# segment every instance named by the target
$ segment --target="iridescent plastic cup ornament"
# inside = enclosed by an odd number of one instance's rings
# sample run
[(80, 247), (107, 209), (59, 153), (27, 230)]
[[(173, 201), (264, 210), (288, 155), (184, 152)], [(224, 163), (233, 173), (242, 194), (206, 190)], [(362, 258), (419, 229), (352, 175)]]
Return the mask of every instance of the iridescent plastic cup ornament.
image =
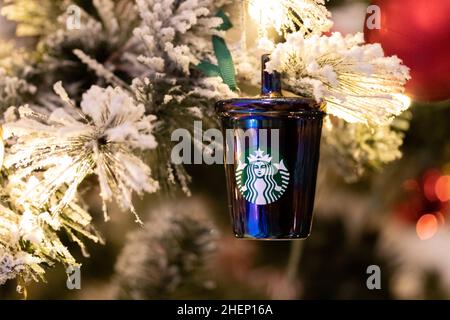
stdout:
[(224, 134), (227, 138), (225, 145), (225, 168), (230, 212), (235, 236), (241, 238), (276, 240), (302, 239), (307, 238), (311, 231), (323, 119), (325, 115), (324, 108), (313, 99), (283, 97), (281, 91), (281, 79), (278, 73), (269, 74), (263, 70), (270, 56), (263, 56), (262, 91), (261, 97), (250, 99), (234, 99), (217, 102), (216, 109), (219, 114)]

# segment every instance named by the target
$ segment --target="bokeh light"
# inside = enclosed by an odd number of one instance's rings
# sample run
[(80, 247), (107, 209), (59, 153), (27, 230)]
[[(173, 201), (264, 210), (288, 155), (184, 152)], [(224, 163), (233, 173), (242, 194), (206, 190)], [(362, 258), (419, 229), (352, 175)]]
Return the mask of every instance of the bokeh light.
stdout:
[(435, 190), (436, 184), (439, 179), (441, 176), (441, 174), (439, 170), (434, 169), (432, 170), (427, 171), (424, 177), (424, 194), (427, 199), (432, 202), (438, 200)]
[(407, 179), (409, 180), (404, 181), (403, 186), (404, 190), (407, 191), (420, 191), (420, 186), (418, 182), (416, 180), (412, 179)]
[(450, 200), (450, 176), (446, 175), (447, 176), (442, 176), (436, 181), (435, 188), (435, 194), (438, 199), (442, 202), (446, 202)]
[(439, 225), (438, 220), (434, 214), (424, 214), (417, 222), (416, 227), (416, 231), (419, 238), (419, 239), (423, 240), (427, 240), (432, 238), (437, 233)]
[(443, 226), (444, 225), (446, 220), (444, 214), (440, 213), (442, 212), (437, 212), (435, 215), (438, 221), (439, 226)]

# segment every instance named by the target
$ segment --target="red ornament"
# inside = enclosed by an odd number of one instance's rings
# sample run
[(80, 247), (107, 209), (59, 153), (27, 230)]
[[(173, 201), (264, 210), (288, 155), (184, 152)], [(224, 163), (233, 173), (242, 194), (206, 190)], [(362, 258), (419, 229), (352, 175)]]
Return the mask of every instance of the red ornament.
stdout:
[[(419, 101), (438, 101), (450, 99), (450, 0), (372, 0), (372, 4), (378, 6), (381, 10), (381, 29), (368, 29), (368, 23), (365, 23), (365, 40), (370, 43), (381, 43), (386, 55), (398, 55), (411, 70), (412, 79), (407, 85), (407, 94)], [(368, 14), (367, 18), (373, 16), (373, 14)]]

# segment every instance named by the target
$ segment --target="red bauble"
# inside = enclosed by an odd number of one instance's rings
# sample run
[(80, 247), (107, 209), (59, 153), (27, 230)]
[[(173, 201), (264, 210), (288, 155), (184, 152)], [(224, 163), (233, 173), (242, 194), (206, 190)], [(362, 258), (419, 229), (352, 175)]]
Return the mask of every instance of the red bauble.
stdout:
[(365, 23), (365, 40), (370, 43), (381, 43), (387, 55), (398, 55), (411, 70), (412, 79), (407, 85), (407, 93), (416, 100), (423, 101), (437, 101), (450, 99), (450, 0), (372, 0), (372, 4), (378, 6), (381, 10), (381, 29), (369, 30)]

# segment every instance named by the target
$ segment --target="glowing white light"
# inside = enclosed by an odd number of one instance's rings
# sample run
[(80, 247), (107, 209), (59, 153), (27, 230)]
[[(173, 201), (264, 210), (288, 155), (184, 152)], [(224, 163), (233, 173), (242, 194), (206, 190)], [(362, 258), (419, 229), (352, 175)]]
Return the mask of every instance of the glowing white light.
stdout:
[(411, 106), (412, 102), (411, 98), (408, 96), (404, 94), (396, 94), (395, 97), (398, 100), (403, 104), (405, 108), (409, 108)]
[(281, 36), (291, 32), (298, 31), (305, 35), (316, 34), (320, 34), (331, 29), (333, 23), (329, 19), (331, 14), (324, 5), (325, 0), (243, 0), (248, 2), (248, 10), (250, 17), (259, 24), (260, 37), (267, 37), (267, 30), (271, 28), (275, 29)]
[(277, 30), (281, 30), (285, 14), (283, 4), (279, 1), (273, 0), (269, 1), (259, 0), (250, 0), (248, 4), (248, 8), (250, 17), (261, 25), (264, 26), (273, 26)]

